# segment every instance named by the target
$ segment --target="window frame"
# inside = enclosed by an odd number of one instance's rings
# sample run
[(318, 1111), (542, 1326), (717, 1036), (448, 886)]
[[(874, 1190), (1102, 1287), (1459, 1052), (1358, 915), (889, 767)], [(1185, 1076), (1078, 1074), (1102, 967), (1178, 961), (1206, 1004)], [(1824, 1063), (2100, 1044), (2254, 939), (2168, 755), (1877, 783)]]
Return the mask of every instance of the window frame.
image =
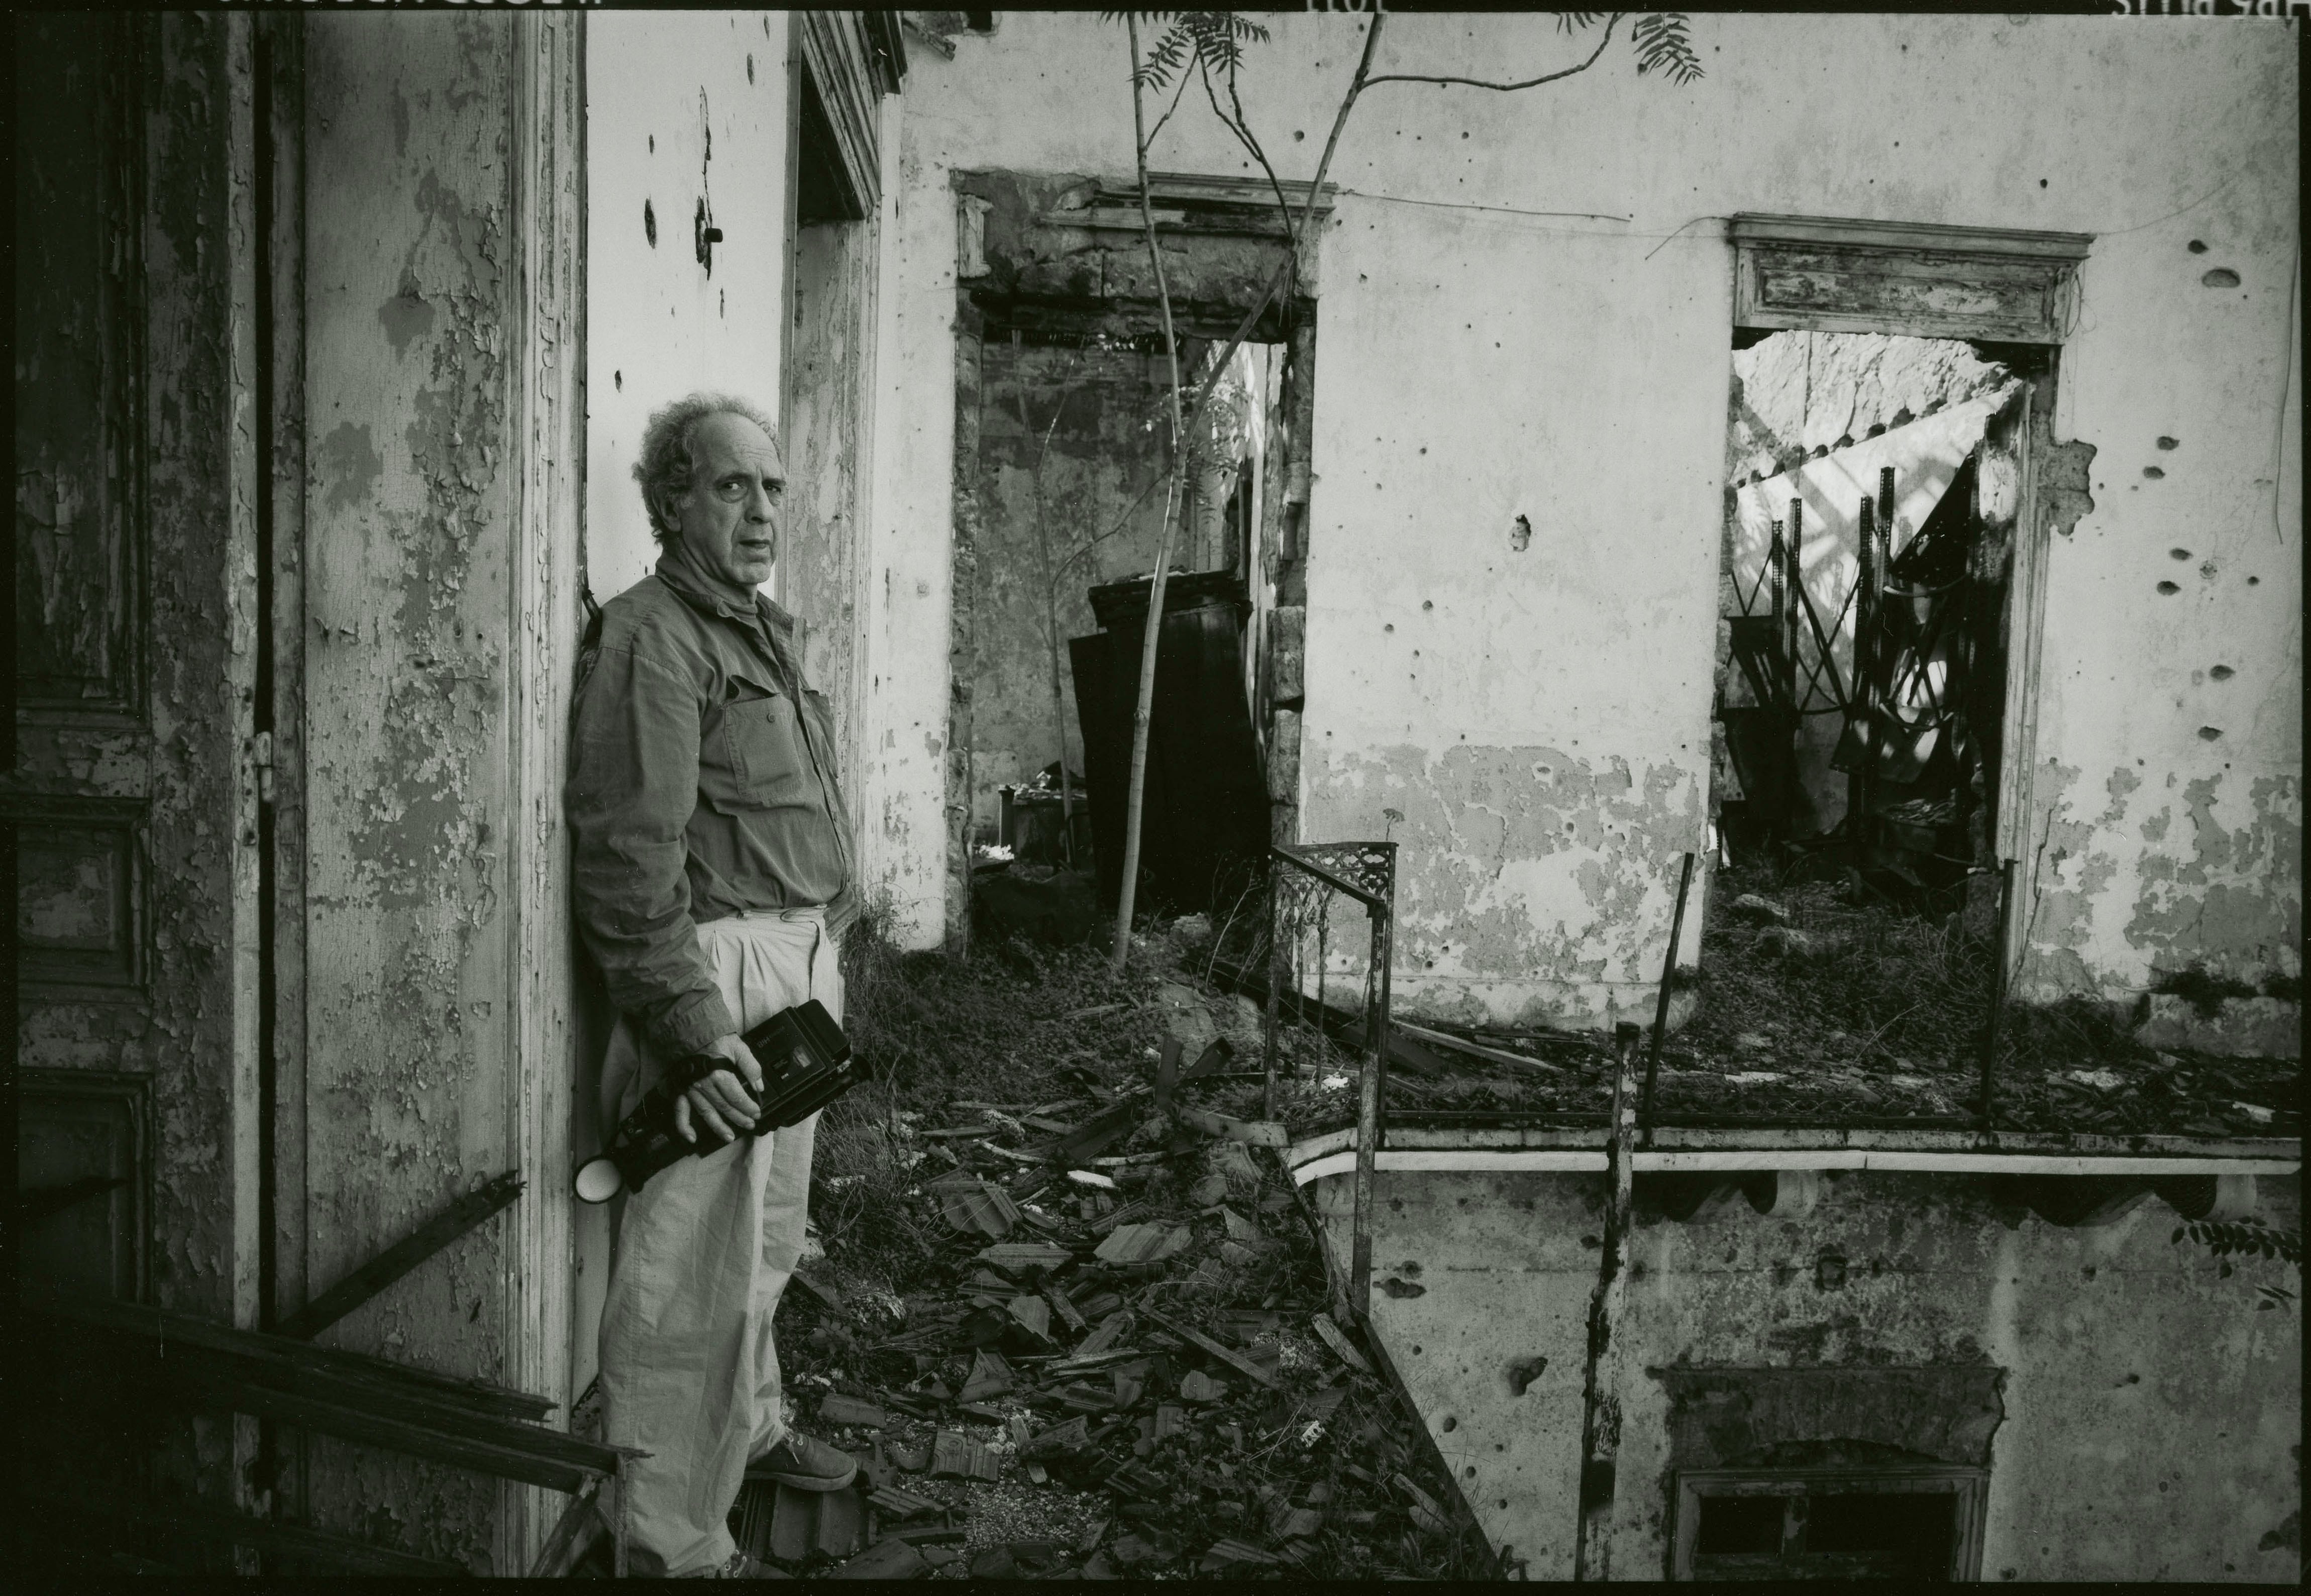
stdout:
[(1696, 1581), (1695, 1564), (1703, 1500), (1713, 1497), (1887, 1494), (1940, 1494), (1953, 1496), (1950, 1557), (1946, 1576), (1951, 1583), (1974, 1583), (1980, 1580), (1989, 1470), (1976, 1466), (1921, 1464), (1914, 1467), (1825, 1469), (1719, 1468), (1677, 1470), (1672, 1484), (1671, 1580)]

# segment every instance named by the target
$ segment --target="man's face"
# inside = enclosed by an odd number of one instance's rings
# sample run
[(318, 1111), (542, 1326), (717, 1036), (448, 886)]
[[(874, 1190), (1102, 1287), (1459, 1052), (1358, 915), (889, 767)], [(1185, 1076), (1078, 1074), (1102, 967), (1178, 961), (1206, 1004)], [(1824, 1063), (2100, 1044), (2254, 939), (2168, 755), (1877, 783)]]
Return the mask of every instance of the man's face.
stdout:
[(778, 515), (785, 482), (783, 464), (773, 441), (759, 426), (741, 416), (723, 412), (702, 418), (692, 432), (691, 449), (696, 469), (689, 490), (672, 501), (667, 512), (693, 558), (707, 572), (744, 589), (756, 587), (770, 578), (778, 552)]

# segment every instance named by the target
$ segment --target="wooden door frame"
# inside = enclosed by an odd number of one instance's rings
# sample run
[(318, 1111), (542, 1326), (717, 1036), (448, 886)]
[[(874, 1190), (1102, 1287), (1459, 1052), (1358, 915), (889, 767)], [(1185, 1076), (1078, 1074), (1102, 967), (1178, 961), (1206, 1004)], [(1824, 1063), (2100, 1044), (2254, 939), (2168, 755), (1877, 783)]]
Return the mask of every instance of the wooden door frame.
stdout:
[[(567, 1419), (577, 1393), (570, 1389), (576, 1258), (573, 1244), (571, 1109), (579, 1059), (569, 838), (562, 798), (567, 767), (569, 719), (584, 618), (580, 597), (585, 445), (584, 30), (581, 18), (528, 11), (516, 15), (512, 95), (518, 346), (509, 404), (519, 427), (508, 637), (514, 639), (509, 684), (512, 824), (507, 840), (509, 1015), (506, 1110), (527, 1190), (512, 1208), (505, 1322), (513, 1328), (503, 1382), (553, 1397)], [(496, 1563), (502, 1574), (528, 1569), (565, 1504), (556, 1494), (509, 1482), (501, 1487)]]
[[(2001, 859), (2024, 859), (2034, 846), (2036, 752), (2051, 526), (2039, 486), (2041, 430), (2048, 440), (2062, 375), (2060, 352), (2076, 318), (2076, 272), (2094, 241), (2090, 234), (1748, 214), (1731, 217), (1726, 232), (1733, 257), (1733, 327), (1883, 334), (2044, 345), (2056, 352), (2051, 379), (2026, 383), (2022, 424), (2018, 430), (2019, 490), (2007, 601), (2007, 654), (1993, 852)], [(2009, 914), (2001, 959), (2010, 973), (2017, 968), (2028, 938), (2028, 916)], [(1966, 309), (1952, 309), (1921, 292), (1923, 285), (1963, 287)]]

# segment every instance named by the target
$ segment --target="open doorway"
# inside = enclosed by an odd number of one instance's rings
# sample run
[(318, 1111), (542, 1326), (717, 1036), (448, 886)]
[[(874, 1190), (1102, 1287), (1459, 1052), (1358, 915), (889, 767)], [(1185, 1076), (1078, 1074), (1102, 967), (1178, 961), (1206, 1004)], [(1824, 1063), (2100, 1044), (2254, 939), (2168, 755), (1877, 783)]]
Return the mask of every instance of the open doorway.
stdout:
[(1727, 864), (1843, 881), (1853, 898), (1914, 912), (1942, 903), (1972, 875), (1993, 868), (2014, 528), (2019, 510), (2019, 429), (2032, 390), (2050, 375), (2051, 349), (1872, 334), (1743, 330), (1735, 338), (1716, 679), (1713, 815)]
[[(1160, 336), (1011, 325), (990, 319), (980, 353), (972, 768), (974, 862), (1028, 877), (1062, 870), (1098, 879), (1108, 900), (1120, 878), (1121, 798), (1128, 774), (1131, 711), (1148, 584), (1167, 511), (1175, 517), (1142, 844), (1148, 885), (1178, 907), (1206, 908), (1221, 857), (1257, 851), (1266, 842), (1266, 800), (1251, 728), (1255, 606), (1270, 413), (1284, 354), (1280, 345), (1244, 342), (1215, 373), (1225, 341), (1195, 336), (1182, 339), (1181, 371), (1191, 392), (1211, 376), (1214, 395), (1190, 445), (1184, 505), (1168, 505), (1173, 461), (1167, 363)], [(1221, 756), (1199, 758), (1183, 737)]]
[(1948, 1112), (1969, 1095), (1962, 1073), (1937, 1078), (1971, 1058), (1996, 964), (2007, 711), (2019, 628), (2015, 579), (2032, 410), (2052, 394), (2055, 346), (1869, 332), (1737, 327), (1732, 360), (1714, 716), (1711, 815), (1718, 875), (1704, 928), (1702, 1029), (1731, 1047), (1887, 1073)]

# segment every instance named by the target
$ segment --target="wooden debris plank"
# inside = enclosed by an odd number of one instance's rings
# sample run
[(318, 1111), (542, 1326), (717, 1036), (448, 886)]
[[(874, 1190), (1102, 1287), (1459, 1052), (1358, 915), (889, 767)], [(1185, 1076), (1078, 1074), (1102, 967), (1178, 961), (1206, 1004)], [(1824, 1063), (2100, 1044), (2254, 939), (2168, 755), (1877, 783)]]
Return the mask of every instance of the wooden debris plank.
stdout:
[(1042, 1295), (1070, 1330), (1079, 1333), (1087, 1329), (1087, 1321), (1064, 1291), (1053, 1284), (1042, 1286)]
[(1139, 1095), (1135, 1094), (1125, 1096), (1064, 1135), (1046, 1150), (1047, 1162), (1077, 1164), (1131, 1133), (1145, 1109)]
[(1144, 1308), (1148, 1318), (1260, 1384), (1273, 1390), (1281, 1390), (1281, 1383), (1275, 1374), (1264, 1370), (1246, 1357), (1202, 1332), (1173, 1321), (1152, 1308)]
[(1391, 1018), (1391, 1028), (1434, 1045), (1441, 1046), (1495, 1062), (1558, 1076), (1574, 1073), (1562, 1066), (1524, 1055), (1478, 1043), (1455, 1036)]
[(1349, 1340), (1328, 1313), (1318, 1313), (1312, 1319), (1312, 1324), (1319, 1339), (1347, 1365), (1360, 1373), (1371, 1375), (1374, 1371), (1367, 1359)]
[(1392, 1474), (1391, 1483), (1405, 1495), (1410, 1505), (1411, 1514), (1417, 1526), (1431, 1534), (1449, 1531), (1451, 1522), (1436, 1501), (1402, 1472)]
[(389, 1394), (423, 1403), (521, 1420), (543, 1420), (559, 1405), (548, 1399), (481, 1382), (433, 1374), (362, 1353), (318, 1347), (281, 1336), (238, 1329), (189, 1314), (111, 1299), (78, 1296), (32, 1282), (20, 1286), (21, 1306), (43, 1317), (109, 1331), (170, 1347), (196, 1347), (231, 1356), (252, 1373), (260, 1367), (280, 1370), (284, 1376), (309, 1373), (381, 1397)]
[(1088, 1228), (1093, 1234), (1104, 1236), (1123, 1224), (1134, 1222), (1152, 1210), (1152, 1204), (1143, 1200), (1135, 1200), (1116, 1208), (1092, 1223)]
[(580, 1491), (596, 1473), (574, 1463), (543, 1455), (532, 1446), (502, 1444), (444, 1432), (427, 1424), (358, 1410), (297, 1394), (209, 1375), (194, 1374), (177, 1388), (196, 1402), (209, 1401), (235, 1411), (484, 1473), (567, 1492)]

